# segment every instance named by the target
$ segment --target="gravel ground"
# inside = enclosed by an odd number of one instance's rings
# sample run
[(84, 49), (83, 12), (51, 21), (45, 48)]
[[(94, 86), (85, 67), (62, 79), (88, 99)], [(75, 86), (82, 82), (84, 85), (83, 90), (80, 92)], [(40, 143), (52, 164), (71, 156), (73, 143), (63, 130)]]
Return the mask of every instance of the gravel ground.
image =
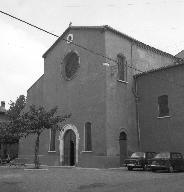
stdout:
[(0, 167), (0, 192), (78, 192), (80, 191), (85, 192), (89, 192), (93, 191), (98, 192), (109, 191), (114, 192), (118, 191), (127, 192), (150, 191), (148, 192), (157, 191), (161, 192), (163, 191), (180, 192), (184, 191), (184, 173), (156, 173), (140, 171), (128, 171), (125, 169), (94, 169), (72, 168), (59, 168), (49, 167), (48, 169), (38, 170), (25, 170), (22, 168), (18, 168)]

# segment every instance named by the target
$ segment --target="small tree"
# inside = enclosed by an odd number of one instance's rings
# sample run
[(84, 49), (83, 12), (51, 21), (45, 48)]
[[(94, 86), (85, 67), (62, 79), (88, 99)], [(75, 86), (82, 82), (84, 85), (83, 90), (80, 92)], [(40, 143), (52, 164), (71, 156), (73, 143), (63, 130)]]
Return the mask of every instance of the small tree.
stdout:
[(33, 105), (31, 105), (28, 112), (24, 113), (21, 117), (21, 120), (22, 126), (24, 130), (20, 130), (27, 136), (31, 134), (36, 135), (35, 145), (34, 156), (35, 156), (34, 159), (35, 168), (39, 168), (39, 155), (38, 157), (39, 151), (40, 135), (47, 129), (60, 129), (58, 125), (58, 123), (60, 123), (64, 121), (68, 118), (70, 117), (70, 115), (56, 116), (57, 111), (57, 107), (47, 111), (44, 107), (41, 106), (37, 108)]

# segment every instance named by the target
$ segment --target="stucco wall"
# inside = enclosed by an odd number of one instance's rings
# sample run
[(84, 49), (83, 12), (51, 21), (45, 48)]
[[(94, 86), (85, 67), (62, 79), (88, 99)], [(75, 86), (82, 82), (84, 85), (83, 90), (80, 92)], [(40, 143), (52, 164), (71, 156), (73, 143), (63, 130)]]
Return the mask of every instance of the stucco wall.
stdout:
[[(184, 66), (176, 66), (178, 67), (171, 68), (141, 76), (137, 80), (139, 100), (140, 127), (141, 139), (141, 145), (143, 150), (149, 150), (158, 152), (161, 151), (175, 151), (184, 153), (184, 142), (183, 138), (184, 136), (184, 132), (183, 128), (184, 122), (183, 114), (184, 108), (184, 96), (183, 85), (184, 78), (183, 74), (184, 70)], [(158, 96), (164, 95), (168, 95), (169, 113), (170, 117), (164, 118), (158, 118)]]
[[(79, 155), (83, 155), (84, 145), (84, 124), (88, 121), (92, 123), (92, 141), (93, 153), (90, 155), (104, 155), (106, 154), (105, 127), (105, 97), (104, 93), (105, 87), (105, 70), (102, 63), (104, 63), (104, 59), (100, 57), (78, 47), (71, 44), (68, 44), (64, 41), (60, 41), (49, 53), (45, 59), (44, 78), (45, 76), (44, 87), (44, 98), (46, 107), (51, 107), (57, 105), (59, 109), (59, 113), (72, 113), (72, 117), (67, 121), (68, 124), (72, 124), (76, 126), (78, 130), (80, 139), (79, 144)], [(95, 30), (72, 30), (68, 33), (72, 33), (74, 38), (74, 43), (82, 45), (87, 48), (103, 54), (104, 54), (104, 35), (101, 31)], [(66, 81), (62, 74), (63, 74), (63, 60), (66, 54), (70, 52), (71, 50), (76, 51), (80, 58), (80, 67), (75, 78), (70, 81)], [(66, 39), (67, 33), (64, 38)]]
[(0, 113), (0, 122), (3, 122), (8, 120), (8, 118), (6, 114), (7, 113)]
[[(72, 117), (64, 124), (71, 124), (75, 125), (79, 133), (79, 166), (97, 166), (98, 162), (104, 162), (108, 166), (119, 166), (119, 135), (122, 130), (126, 132), (128, 137), (128, 152), (137, 151), (137, 145), (136, 110), (135, 99), (132, 91), (133, 87), (133, 75), (139, 72), (148, 70), (162, 66), (168, 65), (173, 63), (173, 58), (168, 57), (146, 49), (140, 47), (126, 39), (109, 31), (93, 28), (73, 28), (63, 37), (65, 40), (69, 33), (73, 34), (75, 44), (78, 44), (96, 52), (116, 60), (117, 54), (121, 53), (126, 57), (128, 65), (128, 77), (127, 82), (117, 82), (117, 75), (118, 69), (116, 63), (90, 52), (72, 44), (67, 43), (61, 39), (46, 54), (44, 60), (44, 75), (28, 91), (28, 100), (30, 104), (42, 104), (49, 109), (58, 105), (58, 114), (72, 113)], [(71, 51), (76, 51), (80, 58), (80, 66), (74, 79), (67, 82), (63, 75), (64, 64), (63, 59)], [(49, 148), (50, 134), (48, 130), (41, 138), (40, 153), (43, 162), (53, 162), (57, 165), (59, 158), (59, 132), (56, 138), (56, 153), (48, 153)], [(84, 153), (84, 124), (88, 121), (92, 123), (92, 140), (93, 152), (89, 153)], [(32, 144), (24, 148), (29, 152), (24, 153), (30, 155), (33, 151), (33, 137), (29, 137), (25, 142)], [(102, 65), (109, 62), (110, 66)]]
[(42, 106), (44, 102), (43, 97), (43, 89), (44, 79), (44, 75), (43, 75), (28, 89), (27, 94), (27, 107), (33, 104), (37, 106)]
[(112, 155), (116, 156), (120, 154), (119, 143), (119, 135), (122, 129), (127, 133), (128, 143), (128, 153), (138, 150), (138, 138), (136, 124), (136, 109), (135, 98), (132, 90), (134, 87), (133, 75), (142, 71), (146, 71), (155, 68), (168, 65), (173, 64), (174, 59), (157, 53), (147, 49), (139, 47), (137, 44), (133, 43), (129, 40), (117, 35), (111, 33), (113, 32), (105, 31), (105, 38), (106, 56), (112, 58), (116, 60), (118, 53), (122, 54), (126, 57), (128, 66), (127, 83), (117, 81), (118, 67), (116, 63), (107, 59), (106, 62), (111, 65), (106, 67), (106, 87), (107, 85), (106, 94), (106, 118), (107, 116), (106, 127), (107, 131), (106, 133), (107, 147), (107, 151), (108, 155)]
[[(26, 106), (24, 110), (25, 111), (29, 110), (29, 106), (35, 104), (33, 105), (39, 106), (43, 106), (44, 103), (43, 92), (44, 74), (28, 89), (27, 94), (27, 101)], [(19, 144), (19, 155), (20, 157), (24, 157), (28, 158), (28, 156), (31, 160), (32, 162), (33, 158), (34, 150), (35, 137), (31, 135), (25, 138), (20, 139)], [(41, 145), (49, 145), (45, 143), (48, 142), (45, 140), (41, 141)], [(45, 142), (43, 143), (42, 143), (43, 141)]]

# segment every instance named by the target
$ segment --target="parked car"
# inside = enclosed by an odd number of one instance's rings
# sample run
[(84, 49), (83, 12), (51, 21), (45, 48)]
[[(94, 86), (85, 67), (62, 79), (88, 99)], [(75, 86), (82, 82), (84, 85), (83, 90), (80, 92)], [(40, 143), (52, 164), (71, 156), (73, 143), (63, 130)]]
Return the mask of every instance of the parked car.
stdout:
[(158, 153), (153, 159), (149, 161), (149, 165), (147, 166), (150, 166), (152, 171), (161, 170), (166, 170), (170, 172), (172, 172), (176, 170), (180, 171), (182, 170), (183, 172), (184, 168), (184, 162), (183, 155), (181, 153), (175, 152), (161, 152), (163, 153)]
[(143, 168), (141, 169), (145, 170), (147, 169), (148, 161), (149, 160), (153, 158), (156, 154), (155, 152), (134, 152), (130, 157), (130, 158), (124, 160), (124, 166), (126, 166), (130, 171), (134, 169), (135, 168)]

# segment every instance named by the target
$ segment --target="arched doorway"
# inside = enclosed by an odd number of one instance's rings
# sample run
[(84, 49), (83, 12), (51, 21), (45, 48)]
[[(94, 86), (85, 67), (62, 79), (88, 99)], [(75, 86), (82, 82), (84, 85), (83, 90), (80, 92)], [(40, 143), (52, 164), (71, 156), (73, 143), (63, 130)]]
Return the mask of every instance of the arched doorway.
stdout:
[(66, 124), (61, 130), (59, 138), (60, 143), (59, 147), (60, 151), (60, 163), (61, 165), (74, 166), (74, 165), (77, 166), (78, 164), (78, 157), (79, 143), (80, 137), (79, 139), (79, 134), (77, 129), (74, 125), (70, 124)]
[(119, 136), (119, 140), (120, 150), (120, 166), (124, 165), (123, 164), (123, 162), (127, 155), (127, 134), (123, 131), (122, 131)]
[(75, 165), (76, 159), (76, 138), (75, 133), (71, 130), (67, 130), (64, 136), (64, 165), (73, 166)]

